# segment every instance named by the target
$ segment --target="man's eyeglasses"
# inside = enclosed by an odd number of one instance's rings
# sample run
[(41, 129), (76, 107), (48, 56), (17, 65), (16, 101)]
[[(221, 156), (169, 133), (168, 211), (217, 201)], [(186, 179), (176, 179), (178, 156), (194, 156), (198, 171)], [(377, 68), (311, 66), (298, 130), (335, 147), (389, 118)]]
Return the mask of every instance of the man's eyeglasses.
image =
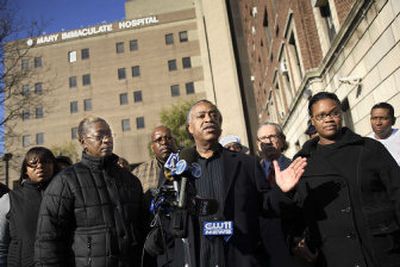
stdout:
[(271, 142), (277, 142), (279, 140), (279, 136), (277, 135), (268, 135), (270, 136), (265, 136), (257, 137), (257, 138), (259, 141), (264, 143), (268, 141)]
[(341, 112), (340, 110), (334, 110), (328, 113), (323, 113), (313, 116), (317, 121), (323, 121), (329, 116), (331, 118), (336, 118), (340, 117), (342, 113)]
[(33, 159), (26, 162), (27, 167), (33, 168), (34, 169), (38, 168), (39, 164), (43, 166), (44, 165), (48, 165), (53, 164), (53, 161), (52, 161), (48, 159), (38, 160), (40, 159)]
[(169, 136), (161, 136), (151, 141), (154, 143), (160, 144), (163, 143), (168, 143), (172, 141), (173, 139), (173, 137)]
[(102, 141), (106, 138), (108, 139), (112, 139), (113, 137), (111, 133), (106, 133), (104, 134), (94, 135), (90, 136), (86, 136), (86, 138), (92, 139), (98, 142)]

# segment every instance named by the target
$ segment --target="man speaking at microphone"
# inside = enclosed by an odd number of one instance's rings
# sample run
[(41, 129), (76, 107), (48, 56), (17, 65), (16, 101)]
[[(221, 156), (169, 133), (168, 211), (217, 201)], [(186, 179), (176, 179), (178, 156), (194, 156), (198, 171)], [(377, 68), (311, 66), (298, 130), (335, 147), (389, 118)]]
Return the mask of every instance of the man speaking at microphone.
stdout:
[[(193, 266), (199, 267), (232, 266), (244, 267), (249, 266), (267, 266), (267, 254), (261, 244), (260, 228), (258, 219), (262, 212), (271, 212), (271, 214), (278, 214), (280, 201), (285, 199), (284, 192), (288, 192), (298, 182), (306, 164), (305, 159), (299, 158), (292, 163), (286, 170), (281, 172), (276, 161), (274, 165), (276, 170), (276, 187), (268, 187), (261, 168), (256, 158), (239, 153), (234, 153), (222, 147), (218, 142), (221, 132), (222, 117), (216, 106), (207, 100), (200, 100), (191, 107), (187, 117), (187, 128), (195, 142), (194, 152), (196, 156), (195, 160), (201, 167), (202, 174), (200, 178), (189, 182), (194, 183), (198, 196), (209, 199), (216, 199), (218, 203), (218, 210), (215, 214), (201, 217), (192, 215), (192, 228), (187, 239), (195, 259), (191, 260)], [(183, 266), (174, 263), (168, 266)]]

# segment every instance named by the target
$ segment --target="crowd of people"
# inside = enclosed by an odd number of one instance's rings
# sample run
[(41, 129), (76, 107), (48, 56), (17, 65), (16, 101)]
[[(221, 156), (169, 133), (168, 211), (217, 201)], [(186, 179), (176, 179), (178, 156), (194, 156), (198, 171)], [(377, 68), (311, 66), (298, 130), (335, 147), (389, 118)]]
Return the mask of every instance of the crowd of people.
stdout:
[[(127, 161), (113, 153), (113, 137), (111, 128), (104, 119), (92, 116), (84, 119), (78, 125), (78, 135), (82, 150), (81, 160), (74, 164), (65, 156), (56, 157), (46, 147), (33, 147), (26, 154), (21, 166), (19, 185), (10, 192), (3, 184), (0, 189), (0, 266), (121, 266), (221, 267), (225, 266), (308, 267), (391, 267), (400, 266), (400, 132), (394, 127), (396, 119), (393, 107), (386, 102), (373, 105), (370, 114), (372, 134), (364, 138), (343, 125), (341, 104), (335, 93), (321, 92), (311, 97), (308, 106), (310, 119), (306, 133), (310, 138), (291, 160), (283, 154), (289, 146), (280, 124), (270, 122), (260, 123), (257, 133), (257, 155), (251, 155), (238, 136), (230, 135), (221, 138), (223, 117), (217, 107), (208, 100), (201, 100), (192, 105), (187, 115), (187, 129), (194, 142), (194, 147), (179, 148), (171, 130), (164, 126), (156, 126), (150, 136), (150, 147), (154, 156), (131, 171)], [(196, 179), (173, 176), (167, 167), (171, 153), (188, 159), (188, 164), (201, 170)], [(163, 204), (152, 201), (156, 196), (166, 203), (172, 191), (179, 201)], [(208, 202), (216, 204), (212, 212), (205, 212)], [(190, 205), (197, 207), (197, 213), (190, 209)]]

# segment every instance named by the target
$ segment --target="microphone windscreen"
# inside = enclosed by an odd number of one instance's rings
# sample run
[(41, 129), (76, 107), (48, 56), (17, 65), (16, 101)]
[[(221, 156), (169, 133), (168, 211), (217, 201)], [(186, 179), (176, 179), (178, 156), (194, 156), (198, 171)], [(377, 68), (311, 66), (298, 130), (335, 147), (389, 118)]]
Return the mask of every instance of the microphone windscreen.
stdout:
[(195, 147), (187, 147), (182, 149), (179, 154), (179, 158), (182, 160), (186, 160), (185, 161), (190, 164), (196, 161), (197, 157), (197, 150), (196, 152)]

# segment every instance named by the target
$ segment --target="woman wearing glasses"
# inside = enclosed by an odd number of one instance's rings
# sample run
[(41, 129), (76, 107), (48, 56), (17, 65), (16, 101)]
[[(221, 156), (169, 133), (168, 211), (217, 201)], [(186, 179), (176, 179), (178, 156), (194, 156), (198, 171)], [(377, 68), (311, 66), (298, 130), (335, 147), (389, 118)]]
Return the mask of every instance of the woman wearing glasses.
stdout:
[(308, 165), (297, 186), (294, 198), (301, 208), (297, 226), (303, 226), (303, 239), (298, 242), (294, 251), (309, 261), (316, 261), (314, 266), (321, 267), (363, 266), (376, 267), (400, 267), (400, 169), (396, 162), (382, 144), (372, 139), (360, 136), (346, 127), (342, 127), (342, 118), (341, 103), (335, 94), (327, 92), (319, 92), (311, 98), (308, 107), (312, 123), (318, 132), (318, 136), (306, 142), (297, 156), (306, 157)]
[(54, 175), (57, 171), (57, 166), (54, 155), (49, 149), (42, 147), (32, 147), (26, 154), (21, 167), (20, 184), (17, 188), (5, 195), (0, 200), (0, 266), (34, 266), (34, 245), (38, 215), (43, 192)]

